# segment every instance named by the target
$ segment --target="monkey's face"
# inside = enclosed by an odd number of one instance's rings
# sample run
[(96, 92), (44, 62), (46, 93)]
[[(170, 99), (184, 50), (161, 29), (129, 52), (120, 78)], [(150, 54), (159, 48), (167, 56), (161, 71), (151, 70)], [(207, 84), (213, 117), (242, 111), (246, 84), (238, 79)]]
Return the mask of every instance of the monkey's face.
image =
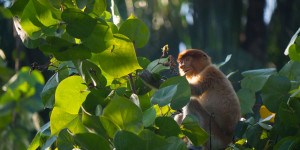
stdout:
[(194, 70), (192, 62), (193, 62), (193, 58), (190, 56), (185, 56), (187, 57), (182, 57), (184, 58), (180, 59), (179, 63), (179, 67), (180, 75), (183, 76), (185, 75), (190, 76), (193, 74), (193, 70)]

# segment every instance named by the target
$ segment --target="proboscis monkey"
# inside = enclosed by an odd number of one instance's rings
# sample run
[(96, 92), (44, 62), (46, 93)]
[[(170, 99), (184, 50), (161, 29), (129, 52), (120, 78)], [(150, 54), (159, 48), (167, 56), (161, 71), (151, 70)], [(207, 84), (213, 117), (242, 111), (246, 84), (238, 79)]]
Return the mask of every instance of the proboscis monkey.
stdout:
[(211, 147), (212, 150), (224, 149), (233, 139), (235, 127), (240, 119), (241, 110), (238, 98), (230, 82), (226, 77), (216, 66), (212, 64), (209, 56), (204, 52), (200, 50), (193, 49), (189, 49), (180, 53), (177, 60), (179, 67), (180, 75), (183, 76), (185, 75), (190, 85), (191, 89), (191, 97), (190, 101), (183, 109), (183, 113), (175, 116), (175, 119), (178, 124), (181, 125), (182, 121), (187, 114), (193, 114), (198, 118), (199, 124), (207, 133), (211, 133), (211, 138), (203, 145), (204, 149), (208, 149)]

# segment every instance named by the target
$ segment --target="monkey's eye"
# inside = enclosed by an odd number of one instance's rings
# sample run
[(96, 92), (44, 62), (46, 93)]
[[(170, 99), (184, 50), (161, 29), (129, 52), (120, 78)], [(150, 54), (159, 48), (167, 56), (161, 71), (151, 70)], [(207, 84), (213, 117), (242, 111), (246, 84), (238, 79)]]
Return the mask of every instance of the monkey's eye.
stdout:
[(207, 55), (203, 54), (204, 57), (207, 57)]

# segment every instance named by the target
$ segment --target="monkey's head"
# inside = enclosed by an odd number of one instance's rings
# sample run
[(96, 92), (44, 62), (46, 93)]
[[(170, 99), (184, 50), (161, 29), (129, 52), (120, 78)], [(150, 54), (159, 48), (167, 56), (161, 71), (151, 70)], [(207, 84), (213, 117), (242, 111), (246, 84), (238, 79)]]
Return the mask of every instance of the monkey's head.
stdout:
[(187, 75), (185, 76), (188, 78), (192, 78), (192, 77), (197, 75), (206, 67), (211, 64), (211, 60), (209, 56), (204, 52), (201, 50), (191, 49), (187, 49), (179, 54), (177, 61), (179, 65), (179, 71), (181, 76)]

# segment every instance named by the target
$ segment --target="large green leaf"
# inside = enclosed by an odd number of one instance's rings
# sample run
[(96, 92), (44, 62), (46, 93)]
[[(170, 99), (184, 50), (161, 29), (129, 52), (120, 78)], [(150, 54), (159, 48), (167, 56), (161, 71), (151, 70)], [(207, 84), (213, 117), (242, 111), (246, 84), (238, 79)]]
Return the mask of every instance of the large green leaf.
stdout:
[(247, 115), (245, 114), (253, 113), (252, 109), (255, 103), (255, 93), (250, 91), (251, 90), (247, 89), (243, 88), (244, 89), (240, 89), (237, 93), (238, 98), (239, 98), (242, 114), (242, 116)]
[(51, 135), (56, 135), (63, 129), (68, 128), (71, 132), (75, 134), (78, 133), (82, 133), (86, 132), (86, 130), (83, 125), (81, 119), (81, 115), (77, 114), (71, 114), (58, 107), (54, 107), (52, 112), (51, 114), (50, 121)]
[(29, 36), (32, 40), (39, 38), (42, 32), (40, 31), (45, 30), (48, 34), (47, 30), (52, 29), (51, 32), (55, 32), (56, 25), (57, 25), (59, 21), (55, 18), (54, 19), (55, 13), (48, 3), (49, 2), (45, 2), (37, 0), (30, 0), (27, 4), (23, 11), (20, 24), (24, 30)]
[(162, 107), (170, 103), (172, 99), (175, 95), (177, 90), (178, 85), (170, 85), (165, 87), (158, 89), (160, 90), (155, 91), (155, 92), (151, 99), (151, 103), (153, 104), (157, 104), (161, 107)]
[(91, 54), (90, 49), (85, 46), (81, 44), (77, 45), (75, 45), (62, 51), (56, 51), (53, 53), (56, 59), (62, 61), (72, 60), (79, 59), (86, 59), (91, 58), (92, 55)]
[(163, 83), (160, 87), (160, 88), (165, 87), (171, 85), (177, 85), (177, 89), (175, 94), (172, 98), (170, 107), (175, 110), (178, 110), (185, 106), (190, 100), (191, 93), (190, 86), (188, 82), (184, 76), (177, 76), (179, 77), (174, 77), (170, 78)]
[(276, 69), (275, 68), (271, 68), (269, 69), (265, 69), (251, 70), (243, 72), (242, 74), (245, 78), (242, 80), (241, 85), (242, 88), (246, 88), (251, 90), (252, 91), (256, 92), (262, 89), (263, 86), (269, 77), (271, 75), (276, 73)]
[(111, 150), (109, 143), (105, 138), (95, 134), (89, 133), (79, 133), (81, 134), (76, 134), (74, 137), (75, 140), (81, 148), (89, 150), (95, 150), (101, 148), (101, 150)]
[(75, 144), (74, 140), (72, 136), (68, 131), (68, 129), (65, 129), (61, 130), (58, 136), (57, 141), (57, 148), (60, 149), (66, 150), (69, 149), (73, 149), (74, 147), (73, 145)]
[(181, 138), (173, 136), (166, 138), (166, 140), (168, 143), (168, 145), (160, 149), (163, 150), (188, 150), (186, 146), (186, 145)]
[(300, 101), (296, 99), (292, 99), (291, 101), (293, 105), (289, 106), (285, 103), (281, 103), (279, 109), (278, 113), (279, 115), (280, 120), (282, 120), (285, 125), (292, 127), (300, 127), (300, 121), (299, 116), (300, 112)]
[(67, 24), (66, 31), (72, 36), (78, 38), (85, 38), (89, 36), (93, 31), (97, 23), (97, 21), (88, 15), (83, 12), (79, 9), (71, 8), (67, 9), (65, 9), (62, 14), (61, 17)]
[(156, 112), (155, 108), (152, 107), (143, 112), (143, 123), (145, 127), (147, 127), (153, 124), (155, 120), (156, 116)]
[(168, 137), (173, 136), (178, 136), (181, 132), (180, 128), (173, 118), (169, 117), (157, 117), (155, 121), (155, 125), (159, 128), (157, 132), (159, 135)]
[(291, 86), (291, 84), (288, 78), (283, 76), (271, 76), (267, 81), (264, 86), (262, 90), (262, 99), (263, 103), (267, 108), (269, 110), (274, 113), (277, 113), (279, 108), (280, 103), (282, 102), (286, 103), (289, 97), (289, 93)]
[(163, 137), (156, 134), (151, 131), (146, 129), (147, 130), (144, 130), (138, 135), (147, 143), (145, 144), (146, 148), (144, 149), (152, 150), (154, 149), (159, 150), (163, 150), (166, 146), (168, 144), (166, 140)]
[(80, 76), (71, 76), (62, 81), (58, 86), (56, 90), (55, 97), (55, 107), (61, 108), (62, 109), (66, 112), (70, 113), (71, 114), (78, 114), (79, 111), (82, 104), (85, 100), (87, 96), (90, 92), (89, 91), (85, 91), (87, 90), (87, 86), (84, 83), (84, 82)]
[(119, 34), (114, 34), (116, 44), (110, 49), (108, 49), (102, 52), (97, 54), (93, 54), (92, 59), (93, 63), (100, 64), (102, 70), (112, 76), (116, 78), (121, 77), (130, 73), (138, 69), (143, 69), (139, 66), (136, 55), (135, 50), (132, 43), (128, 38), (124, 36)]
[(103, 115), (105, 117), (106, 117), (112, 121), (122, 129), (136, 133), (138, 133), (143, 129), (142, 114), (143, 116), (141, 109), (137, 107), (134, 103), (124, 97), (114, 96), (114, 97), (104, 110)]
[(106, 1), (104, 0), (91, 0), (87, 1), (87, 2), (85, 10), (86, 13), (91, 13), (97, 16), (98, 17), (100, 17), (102, 14), (106, 9)]
[(205, 131), (205, 130), (200, 127), (199, 124), (198, 120), (195, 116), (191, 115), (187, 115), (183, 121), (182, 124), (183, 128), (182, 129), (183, 134), (184, 134), (190, 139), (193, 144), (193, 145), (197, 146), (201, 146), (203, 144), (208, 140), (209, 136)]
[(104, 22), (97, 22), (91, 34), (87, 37), (83, 39), (82, 40), (84, 45), (85, 45), (92, 50), (90, 51), (97, 53), (102, 52), (110, 48), (110, 50), (115, 43), (119, 41), (115, 41), (113, 35), (111, 28)]
[(134, 43), (137, 48), (140, 48), (144, 46), (148, 42), (149, 38), (149, 31), (146, 25), (140, 20), (132, 15), (121, 25), (121, 26), (119, 30), (119, 34), (120, 33), (130, 38), (130, 40)]
[(115, 148), (118, 150), (142, 150), (146, 149), (146, 143), (142, 138), (135, 134), (131, 132), (124, 130), (119, 130), (115, 135), (114, 140)]
[(294, 44), (290, 46), (289, 51), (289, 56), (291, 60), (300, 62), (300, 46), (296, 44)]
[(44, 53), (49, 54), (54, 54), (54, 55), (58, 60), (62, 61), (67, 60), (82, 59), (86, 59), (91, 57), (91, 50), (82, 44), (75, 44), (64, 39), (52, 36), (48, 36), (46, 39), (47, 44), (40, 45), (40, 48)]

